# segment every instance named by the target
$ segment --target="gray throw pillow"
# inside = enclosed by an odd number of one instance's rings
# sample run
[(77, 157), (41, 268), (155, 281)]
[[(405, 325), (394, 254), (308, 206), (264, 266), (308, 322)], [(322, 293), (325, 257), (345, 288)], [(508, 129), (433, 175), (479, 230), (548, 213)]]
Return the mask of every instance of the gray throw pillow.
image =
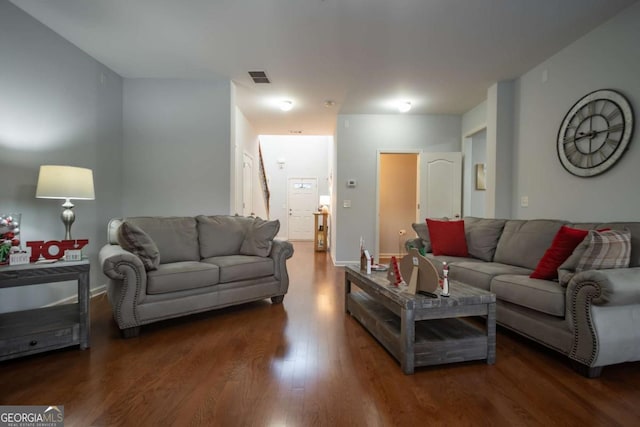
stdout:
[(589, 242), (588, 235), (574, 250), (570, 256), (558, 267), (558, 274), (559, 284), (566, 287), (575, 274), (576, 272), (576, 268), (581, 258), (588, 246)]
[(224, 215), (206, 216), (201, 215), (197, 217), (200, 253), (202, 258), (206, 258), (222, 256), (238, 255), (243, 242), (245, 238), (247, 229), (250, 227), (254, 219), (249, 217)]
[(430, 240), (429, 231), (427, 226), (426, 221), (421, 223), (412, 223), (412, 227), (418, 236), (421, 240), (426, 252), (431, 252), (432, 249)]
[(501, 219), (485, 219), (470, 217), (464, 218), (466, 239), (469, 255), (478, 259), (489, 262), (493, 261), (494, 255), (506, 221)]
[(139, 257), (147, 271), (156, 270), (160, 262), (160, 255), (158, 247), (148, 234), (139, 227), (126, 221), (119, 226), (117, 237), (119, 243), (121, 247)]
[(240, 253), (244, 255), (251, 255), (255, 256), (268, 257), (271, 251), (273, 240), (279, 231), (280, 225), (279, 220), (270, 221), (266, 221), (256, 217), (253, 222), (248, 228), (246, 232), (245, 237), (240, 249)]

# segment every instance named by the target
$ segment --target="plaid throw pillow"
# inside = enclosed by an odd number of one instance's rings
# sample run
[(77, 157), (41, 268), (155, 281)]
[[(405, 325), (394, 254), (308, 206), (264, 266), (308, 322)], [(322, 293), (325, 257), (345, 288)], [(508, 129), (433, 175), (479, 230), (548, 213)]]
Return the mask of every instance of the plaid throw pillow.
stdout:
[(626, 228), (624, 231), (614, 230), (598, 232), (593, 230), (589, 231), (588, 240), (588, 245), (577, 266), (575, 271), (621, 268), (627, 268), (630, 262), (631, 244), (631, 232)]

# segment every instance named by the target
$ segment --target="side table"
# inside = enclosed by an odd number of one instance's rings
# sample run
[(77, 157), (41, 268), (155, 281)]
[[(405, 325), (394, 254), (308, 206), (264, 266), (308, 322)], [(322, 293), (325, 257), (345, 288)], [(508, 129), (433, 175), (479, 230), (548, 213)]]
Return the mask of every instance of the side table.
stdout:
[(0, 288), (17, 287), (65, 281), (78, 281), (78, 302), (74, 304), (65, 304), (0, 314), (0, 361), (65, 347), (77, 345), (83, 350), (90, 346), (89, 287), (90, 264), (88, 260), (73, 262), (60, 261), (47, 264), (32, 264), (0, 267)]

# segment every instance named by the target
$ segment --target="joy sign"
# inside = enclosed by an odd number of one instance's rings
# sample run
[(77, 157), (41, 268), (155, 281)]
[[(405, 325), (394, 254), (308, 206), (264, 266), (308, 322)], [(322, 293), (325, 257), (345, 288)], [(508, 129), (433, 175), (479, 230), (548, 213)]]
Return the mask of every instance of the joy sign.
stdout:
[[(30, 262), (34, 262), (39, 259), (41, 255), (46, 259), (59, 259), (63, 257), (66, 250), (77, 250), (81, 249), (89, 243), (88, 239), (80, 239), (78, 240), (68, 240), (58, 241), (54, 240), (45, 242), (43, 241), (33, 241), (25, 243), (27, 247), (31, 248), (31, 253)], [(55, 247), (58, 251), (51, 251)]]

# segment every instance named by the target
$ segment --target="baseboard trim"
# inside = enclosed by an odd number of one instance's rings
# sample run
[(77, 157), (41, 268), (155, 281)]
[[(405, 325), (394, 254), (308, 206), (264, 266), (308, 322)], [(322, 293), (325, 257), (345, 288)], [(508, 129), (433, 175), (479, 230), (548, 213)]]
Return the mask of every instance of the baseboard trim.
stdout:
[[(73, 295), (53, 302), (45, 305), (44, 307), (47, 307), (72, 303), (77, 302), (78, 297), (77, 293)], [(90, 290), (90, 298), (93, 298), (106, 292), (106, 285), (102, 285), (97, 287)]]

